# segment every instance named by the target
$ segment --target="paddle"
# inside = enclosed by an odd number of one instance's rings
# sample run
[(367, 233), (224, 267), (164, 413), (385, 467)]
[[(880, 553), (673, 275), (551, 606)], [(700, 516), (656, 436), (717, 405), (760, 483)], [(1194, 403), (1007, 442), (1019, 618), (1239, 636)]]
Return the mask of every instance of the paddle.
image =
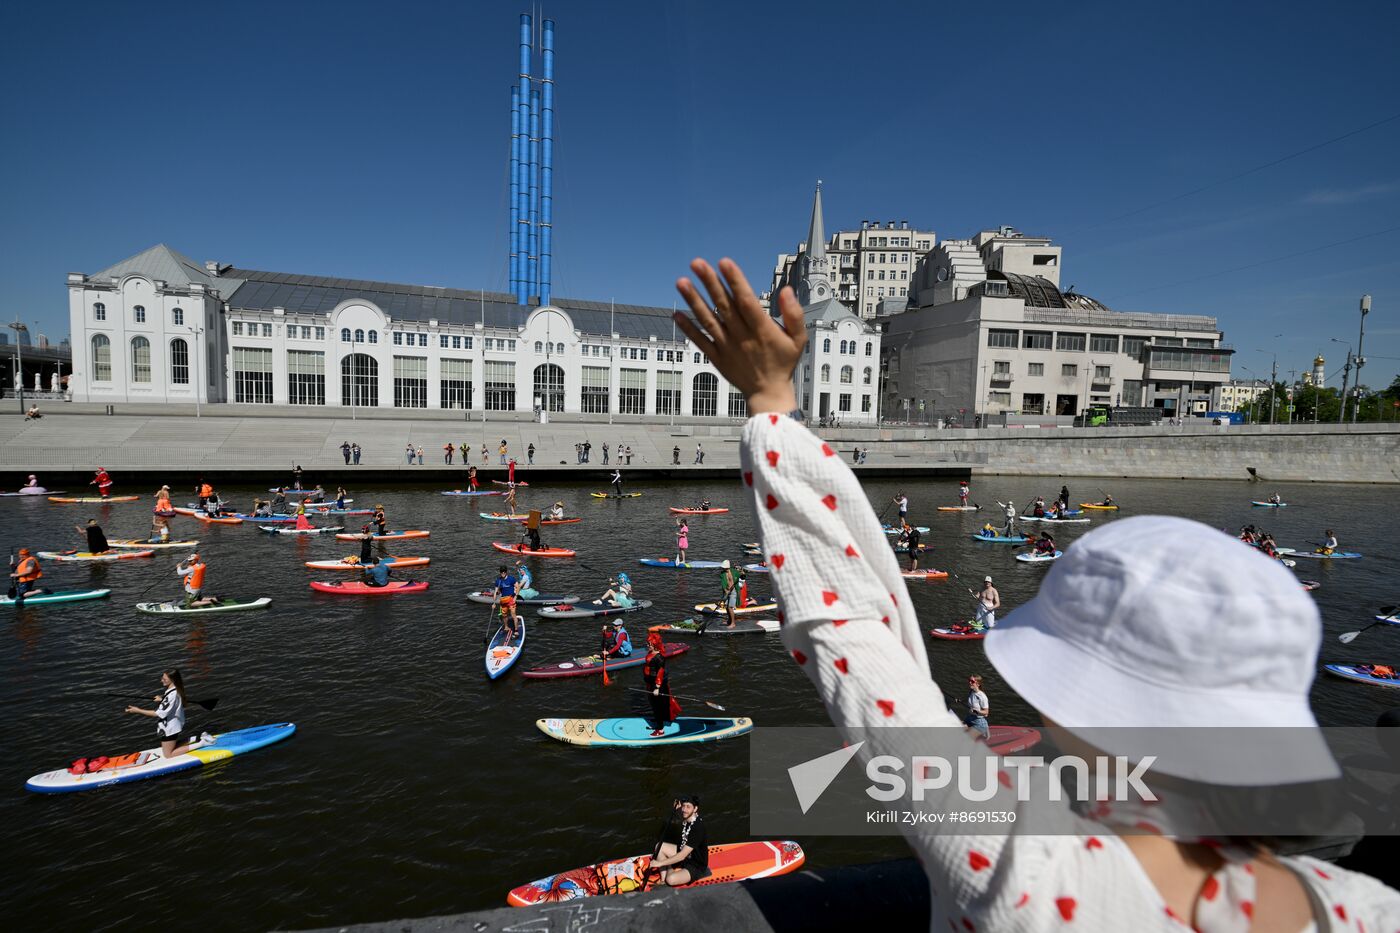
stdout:
[(488, 626), (485, 632), (483, 640), (483, 645), (489, 645), (492, 633), (492, 623), (494, 623), (497, 606), (499, 602), (499, 589), (494, 594), (491, 605), (488, 611)]
[[(219, 697), (202, 700), (191, 700), (186, 702), (200, 707), (208, 711), (212, 711), (219, 702)], [(111, 693), (105, 693), (102, 695), (110, 697), (129, 700), (146, 700), (148, 697)]]
[(9, 556), (9, 566), (11, 573), (10, 582), (8, 590), (8, 598), (15, 599), (17, 594), (17, 578), (14, 574), (16, 563), (14, 550), (11, 548)]
[(1376, 620), (1359, 630), (1345, 633), (1339, 636), (1339, 641), (1348, 645), (1364, 632), (1378, 625), (1385, 624), (1396, 621), (1400, 621), (1400, 616), (1395, 615), (1400, 606), (1382, 606), (1379, 611), (1381, 615), (1388, 618)]
[(608, 656), (607, 648), (605, 647), (601, 653), (602, 661), (602, 681), (605, 686), (610, 686), (612, 682), (607, 672), (606, 663)]
[[(672, 697), (679, 699), (685, 699), (702, 703), (707, 706), (720, 711), (727, 711), (726, 707), (711, 701), (691, 696), (671, 694)], [(633, 687), (629, 687), (628, 689), (635, 692), (640, 692), (651, 696), (651, 691)]]

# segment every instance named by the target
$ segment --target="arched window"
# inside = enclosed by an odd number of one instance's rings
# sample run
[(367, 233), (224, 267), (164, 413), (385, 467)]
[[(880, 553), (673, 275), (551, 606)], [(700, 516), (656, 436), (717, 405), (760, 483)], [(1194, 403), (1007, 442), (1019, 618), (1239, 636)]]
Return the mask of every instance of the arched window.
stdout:
[(368, 343), (373, 344), (377, 344), (378, 340), (378, 332), (374, 330), (370, 330), (368, 333)]
[(826, 353), (830, 353), (831, 349), (831, 341), (828, 337), (823, 340), (822, 352)]
[(868, 385), (872, 383), (872, 367), (865, 367), (863, 370), (863, 384)]
[(172, 318), (172, 324), (176, 326), (184, 326), (184, 313), (182, 308), (176, 307), (171, 310)]
[(134, 321), (137, 323), (146, 323), (146, 309), (140, 305), (135, 305), (133, 308)]
[(538, 365), (534, 371), (534, 396), (540, 399), (540, 403), (545, 411), (564, 412), (565, 387), (563, 368), (553, 363)]
[(873, 342), (865, 342), (865, 356), (869, 357), (873, 355)]
[(94, 319), (98, 321), (106, 321), (106, 312), (105, 303), (98, 302), (93, 304)]
[(539, 341), (535, 341), (534, 345), (534, 349), (535, 353), (539, 354), (544, 352), (544, 346), (543, 342)]
[(829, 364), (822, 364), (820, 371), (820, 381), (826, 383), (830, 381), (830, 370), (831, 368)]
[(131, 339), (131, 378), (133, 383), (151, 383), (151, 353), (149, 340), (143, 336), (137, 336)]
[(850, 366), (842, 366), (839, 373), (840, 384), (851, 384), (853, 380), (853, 368)]
[(555, 346), (555, 353), (562, 355), (565, 351), (565, 347), (563, 343), (556, 343)]
[(340, 338), (342, 342), (351, 342), (352, 336), (351, 332), (349, 328), (342, 328)]
[(713, 373), (703, 372), (694, 376), (692, 383), (692, 416), (716, 416), (718, 399), (718, 379)]
[(700, 364), (702, 359), (702, 354), (696, 351), (693, 355), (693, 364)]
[(365, 342), (365, 333), (363, 329), (356, 329), (354, 333), (354, 338), (353, 342), (357, 343), (361, 343)]
[(188, 343), (182, 338), (176, 338), (171, 341), (170, 348), (171, 383), (175, 385), (188, 385), (190, 381), (189, 356)]
[(354, 353), (344, 357), (341, 364), (342, 378), (342, 403), (366, 407), (378, 407), (378, 364), (374, 357), (363, 353)]
[(111, 350), (109, 338), (101, 333), (93, 336), (91, 343), (92, 347), (93, 381), (98, 382), (110, 382), (112, 377), (111, 372)]

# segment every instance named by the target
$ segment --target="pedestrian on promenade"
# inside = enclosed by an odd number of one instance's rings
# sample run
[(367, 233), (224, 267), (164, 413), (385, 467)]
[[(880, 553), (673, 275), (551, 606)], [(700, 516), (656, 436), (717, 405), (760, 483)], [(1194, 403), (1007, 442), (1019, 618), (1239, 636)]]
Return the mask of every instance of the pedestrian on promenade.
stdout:
[(407, 443), (405, 450), (407, 463), (411, 465), (414, 459), (415, 453), (414, 447), (412, 443)]
[(678, 445), (672, 447), (674, 448), (672, 452), (673, 458), (673, 465), (679, 465), (680, 449)]
[(353, 443), (351, 448), (353, 464), (355, 465), (359, 465), (361, 457), (362, 450), (359, 444), (357, 442)]
[(630, 466), (632, 461), (633, 453), (631, 446), (627, 444), (626, 451), (626, 465)]
[(532, 441), (527, 448), (527, 465), (533, 465), (533, 460), (536, 448)]
[(454, 445), (449, 441), (444, 447), (445, 465), (453, 465)]
[(489, 462), (488, 455), (488, 451), (486, 443), (483, 441), (481, 448), (481, 456), (483, 465)]
[(609, 465), (609, 445), (605, 442), (602, 446), (603, 459), (602, 461), (603, 465)]
[(694, 464), (703, 464), (704, 454), (703, 449), (701, 444), (697, 441)]
[(860, 450), (859, 446), (854, 446), (852, 453), (852, 461), (853, 465), (859, 464), (860, 460)]
[(499, 461), (500, 465), (505, 465), (508, 452), (508, 447), (506, 439), (502, 438), (498, 451), (499, 453)]
[(863, 466), (867, 461), (869, 451), (868, 447), (864, 447), (861, 451), (860, 462)]
[(461, 457), (461, 461), (465, 467), (469, 462), (469, 447), (465, 441), (460, 444), (459, 449)]
[(348, 441), (343, 441), (340, 446), (344, 459), (345, 464), (349, 465), (351, 461), (352, 447)]
[(581, 444), (576, 442), (574, 445), (575, 448), (576, 464), (582, 464), (582, 451)]
[(424, 465), (424, 449), (421, 444), (416, 447), (416, 456), (418, 465)]
[(591, 442), (586, 439), (583, 446), (584, 460), (585, 464), (591, 462)]

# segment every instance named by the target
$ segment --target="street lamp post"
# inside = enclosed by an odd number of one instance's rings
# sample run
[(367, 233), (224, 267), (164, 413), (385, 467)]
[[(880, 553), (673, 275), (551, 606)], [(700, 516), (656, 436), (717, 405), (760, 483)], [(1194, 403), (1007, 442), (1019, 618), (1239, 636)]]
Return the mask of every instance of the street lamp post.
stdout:
[(25, 413), (22, 362), (22, 345), (21, 334), (28, 331), (28, 326), (17, 320), (8, 325), (16, 333), (16, 362), (15, 383), (20, 412)]
[(194, 393), (197, 419), (201, 416), (201, 409), (200, 396), (203, 386), (202, 378), (199, 367), (199, 361), (203, 349), (201, 336), (205, 329), (197, 325), (189, 325), (188, 329), (194, 338), (192, 342), (191, 353), (194, 358)]
[(1357, 420), (1361, 403), (1360, 389), (1361, 385), (1361, 370), (1365, 363), (1365, 359), (1363, 355), (1364, 331), (1365, 318), (1371, 307), (1371, 295), (1363, 294), (1360, 299), (1359, 307), (1360, 313), (1360, 326), (1355, 361), (1356, 378), (1355, 383), (1355, 389), (1357, 397), (1353, 410), (1353, 425)]
[(1353, 356), (1352, 350), (1348, 344), (1337, 338), (1330, 338), (1331, 342), (1347, 347), (1347, 355), (1343, 369), (1344, 377), (1339, 398), (1339, 411), (1337, 423), (1341, 425), (1344, 421), (1347, 402), (1347, 393)]

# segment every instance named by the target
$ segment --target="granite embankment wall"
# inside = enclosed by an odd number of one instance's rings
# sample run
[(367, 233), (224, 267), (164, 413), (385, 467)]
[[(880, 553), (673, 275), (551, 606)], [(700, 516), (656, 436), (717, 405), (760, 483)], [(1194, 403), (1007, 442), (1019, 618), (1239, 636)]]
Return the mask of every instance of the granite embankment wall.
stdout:
[[(616, 424), (574, 418), (542, 424), (527, 420), (453, 416), (443, 411), (412, 416), (381, 409), (349, 419), (340, 410), (318, 414), (296, 409), (253, 409), (249, 406), (205, 406), (200, 418), (187, 411), (136, 410), (132, 405), (111, 416), (92, 406), (51, 406), (43, 420), (26, 422), (15, 413), (0, 414), (0, 486), (8, 488), (30, 471), (51, 487), (88, 476), (97, 464), (135, 478), (176, 480), (197, 473), (221, 480), (283, 478), (299, 463), (313, 479), (346, 470), (339, 446), (343, 441), (358, 442), (364, 451), (358, 471), (366, 481), (445, 480), (438, 471), (462, 472), (459, 452), (450, 468), (444, 463), (442, 445), (468, 443), (474, 465), (482, 466), (481, 445), (487, 445), (489, 476), (500, 472), (497, 449), (503, 438), (523, 468), (526, 446), (536, 445), (536, 475), (557, 479), (581, 472), (595, 478), (603, 470), (601, 445), (632, 447), (634, 475), (689, 477), (731, 475), (739, 460), (740, 422), (618, 418)], [(992, 428), (969, 430), (904, 426), (817, 430), (846, 459), (856, 446), (870, 449), (863, 474), (959, 477), (973, 473), (1098, 477), (1250, 479), (1250, 469), (1267, 481), (1400, 483), (1400, 423), (1359, 425), (1161, 426), (1138, 428)], [(573, 445), (587, 440), (593, 445), (591, 464), (577, 465)], [(425, 466), (407, 464), (404, 451), (407, 443), (424, 447)], [(697, 443), (704, 447), (704, 464), (694, 464)], [(679, 447), (680, 467), (672, 465), (673, 450)]]

